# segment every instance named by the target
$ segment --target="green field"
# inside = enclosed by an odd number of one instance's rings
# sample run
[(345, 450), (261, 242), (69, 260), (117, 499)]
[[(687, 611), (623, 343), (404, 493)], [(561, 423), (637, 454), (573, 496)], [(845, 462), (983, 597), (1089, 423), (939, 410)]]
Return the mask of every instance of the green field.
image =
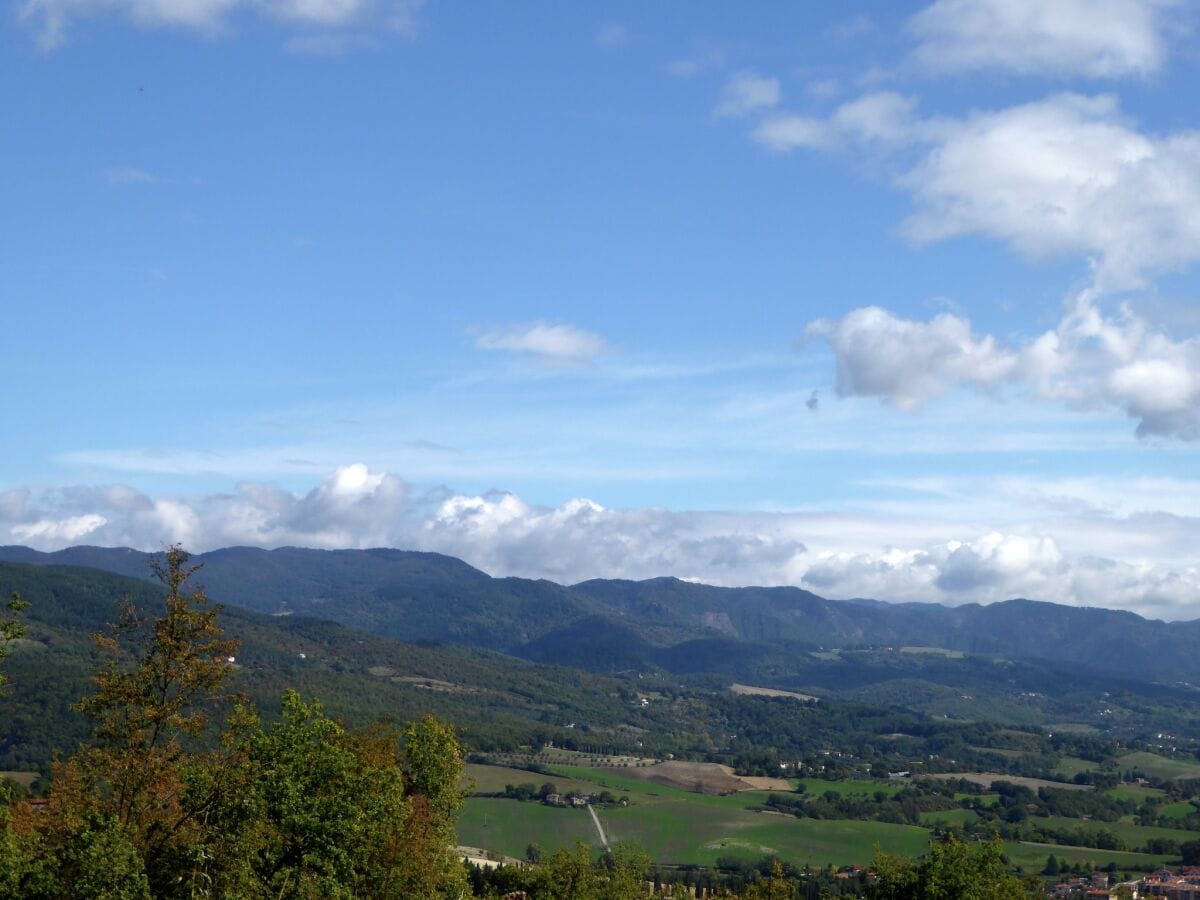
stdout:
[[(564, 786), (569, 779), (629, 794), (631, 806), (596, 810), (612, 842), (635, 841), (659, 862), (711, 865), (723, 856), (755, 859), (772, 852), (797, 863), (846, 864), (870, 862), (877, 844), (888, 851), (909, 855), (921, 854), (927, 846), (929, 833), (925, 828), (873, 822), (809, 820), (748, 808), (763, 803), (768, 792), (744, 792), (723, 796), (704, 795), (654, 784), (613, 773), (577, 767), (554, 766), (553, 774), (530, 779), (529, 773), (492, 767), (485, 774), (490, 783), (515, 783), (522, 780), (550, 780)], [(599, 839), (586, 811), (499, 799), (471, 797), (459, 822), (459, 842), (520, 857), (532, 841), (548, 849), (572, 845), (578, 839), (595, 845)], [(834, 784), (853, 789), (847, 792), (861, 793), (891, 786), (865, 782), (813, 782), (819, 792)]]
[[(720, 797), (649, 783), (610, 771), (557, 765), (545, 776), (496, 766), (470, 767), (480, 783), (499, 790), (508, 783), (553, 781), (563, 789), (605, 788), (628, 795), (631, 806), (596, 809), (611, 842), (634, 841), (661, 863), (712, 865), (723, 856), (751, 859), (774, 853), (793, 863), (834, 864), (870, 863), (877, 845), (884, 851), (919, 856), (928, 845), (928, 828), (866, 821), (800, 819), (749, 808), (763, 803), (768, 792), (741, 792)], [(495, 798), (471, 797), (458, 826), (461, 843), (520, 857), (531, 842), (550, 850), (579, 841), (598, 845), (598, 836), (586, 811)], [(1055, 845), (1009, 842), (1005, 849), (1011, 861), (1029, 871), (1039, 871), (1050, 853), (1063, 860), (1103, 866), (1111, 862), (1131, 871), (1147, 871), (1173, 860), (1169, 857)], [(1151, 837), (1165, 837), (1180, 841), (1195, 837), (1190, 832), (1122, 823), (1090, 822), (1056, 817), (1043, 822), (1061, 828), (1109, 829), (1131, 846), (1143, 846)], [(893, 794), (901, 786), (865, 781), (834, 782), (805, 778), (808, 791), (818, 795), (832, 789), (844, 794), (869, 794), (881, 789)], [(924, 824), (965, 824), (976, 818), (970, 810), (950, 810), (925, 814)]]
[(465, 771), (464, 784), (470, 785), (473, 793), (485, 794), (502, 792), (507, 784), (516, 785), (523, 783), (532, 783), (540, 787), (543, 783), (552, 782), (560, 794), (574, 791), (587, 792), (595, 789), (594, 783), (556, 775), (552, 776), (508, 767), (479, 764), (467, 764)]
[(1085, 821), (1078, 819), (1059, 817), (1034, 818), (1030, 821), (1043, 827), (1058, 829), (1068, 829), (1093, 833), (1106, 830), (1118, 836), (1131, 848), (1144, 846), (1148, 840), (1155, 838), (1166, 838), (1180, 843), (1200, 838), (1200, 834), (1179, 829), (1166, 828), (1153, 826), (1143, 826), (1122, 822)]
[(1142, 751), (1128, 754), (1117, 759), (1117, 764), (1123, 769), (1136, 769), (1146, 773), (1148, 777), (1166, 779), (1200, 778), (1200, 763), (1163, 757), (1152, 753)]
[(805, 778), (800, 781), (805, 787), (807, 794), (818, 797), (827, 792), (833, 792), (842, 796), (855, 795), (864, 795), (871, 796), (881, 791), (891, 796), (904, 789), (905, 783), (872, 781), (866, 780), (853, 780), (833, 781), (811, 778)]
[(1159, 810), (1160, 814), (1175, 819), (1183, 819), (1197, 811), (1197, 807), (1191, 801), (1180, 801), (1175, 803), (1164, 805)]
[(1140, 785), (1124, 784), (1104, 791), (1107, 796), (1120, 800), (1132, 800), (1140, 803), (1146, 800), (1165, 795), (1162, 790)]
[(1021, 867), (1028, 872), (1038, 872), (1044, 866), (1049, 855), (1054, 855), (1060, 862), (1088, 864), (1097, 867), (1103, 867), (1114, 861), (1122, 870), (1134, 872), (1149, 872), (1161, 866), (1179, 862), (1174, 857), (1115, 851), (1109, 851), (1049, 844), (1018, 842), (1005, 842), (1005, 853), (1012, 865)]
[(922, 823), (929, 826), (942, 825), (964, 826), (976, 822), (979, 817), (977, 813), (968, 809), (954, 809), (922, 813), (920, 817)]
[(1085, 759), (1074, 757), (1064, 757), (1053, 770), (1058, 777), (1069, 779), (1080, 773), (1085, 772), (1092, 771), (1099, 768), (1099, 764)]
[(611, 839), (635, 841), (647, 850), (653, 858), (666, 862), (712, 864), (722, 857), (753, 859), (770, 854), (798, 863), (833, 864), (870, 863), (877, 845), (888, 851), (908, 855), (920, 855), (928, 845), (928, 832), (923, 828), (871, 822), (797, 819), (772, 813), (730, 812), (724, 816), (698, 817), (683, 804), (672, 808), (664, 806), (650, 813), (636, 809), (614, 810), (605, 822), (611, 833)]
[(490, 850), (524, 859), (526, 847), (532, 843), (537, 843), (548, 849), (571, 845), (580, 840), (593, 845), (600, 844), (587, 810), (562, 807), (551, 807), (535, 802), (521, 802), (503, 799), (472, 797), (468, 801), (459, 819), (457, 830), (460, 844)]

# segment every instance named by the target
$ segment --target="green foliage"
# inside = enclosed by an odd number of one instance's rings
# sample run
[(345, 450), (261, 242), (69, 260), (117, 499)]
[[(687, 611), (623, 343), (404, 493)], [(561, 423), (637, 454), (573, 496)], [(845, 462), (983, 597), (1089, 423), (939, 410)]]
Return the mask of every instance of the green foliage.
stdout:
[[(16, 618), (16, 614), (27, 608), (29, 604), (21, 600), (20, 596), (17, 592), (13, 592), (5, 607), (11, 615), (0, 619), (0, 662), (10, 653), (10, 644), (25, 635), (25, 629), (21, 622)], [(2, 694), (7, 678), (4, 673), (0, 671), (0, 694)]]
[(228, 780), (220, 786), (220, 802), (213, 811), (211, 884), (215, 896), (276, 897), (306, 897), (399, 896), (388, 889), (390, 873), (383, 854), (394, 851), (399, 831), (408, 817), (409, 808), (394, 745), (374, 754), (324, 714), (319, 701), (306, 702), (293, 690), (283, 695), (281, 719), (265, 729), (245, 716), (235, 731), (235, 764), (220, 774)]
[(951, 836), (944, 841), (931, 843), (928, 855), (918, 861), (903, 859), (877, 851), (875, 862), (876, 879), (871, 889), (871, 896), (880, 900), (1018, 900), (1027, 896), (1021, 880), (1007, 872), (1003, 859), (1003, 843), (997, 839), (986, 842), (965, 843)]
[(1200, 865), (1200, 840), (1191, 840), (1181, 844), (1180, 850), (1183, 865), (1194, 866)]
[(82, 900), (151, 900), (149, 883), (142, 858), (115, 817), (95, 816), (66, 835), (53, 854), (29, 863), (16, 896), (32, 900), (49, 900), (53, 898), (70, 897)]
[(541, 864), (528, 879), (524, 888), (537, 900), (635, 900), (646, 895), (644, 880), (650, 861), (642, 850), (626, 844), (617, 844), (610, 853), (594, 859), (589, 845), (579, 842), (572, 848), (561, 848), (543, 859)]
[(202, 590), (188, 590), (188, 554), (173, 546), (158, 571), (166, 591), (161, 615), (128, 599), (121, 604), (119, 624), (96, 638), (105, 660), (95, 677), (95, 690), (75, 706), (93, 721), (93, 741), (55, 769), (48, 810), (18, 803), (19, 822), (0, 806), (0, 894), (32, 898), (69, 897), (127, 900), (186, 897), (295, 898), (459, 898), (465, 894), (465, 872), (454, 856), (454, 817), (462, 803), (462, 754), (455, 732), (429, 715), (400, 733), (384, 726), (350, 732), (294, 690), (284, 692), (281, 718), (264, 729), (252, 707), (235, 705), (218, 740), (205, 737), (212, 711), (230, 698), (225, 690), (236, 642), (225, 637)]

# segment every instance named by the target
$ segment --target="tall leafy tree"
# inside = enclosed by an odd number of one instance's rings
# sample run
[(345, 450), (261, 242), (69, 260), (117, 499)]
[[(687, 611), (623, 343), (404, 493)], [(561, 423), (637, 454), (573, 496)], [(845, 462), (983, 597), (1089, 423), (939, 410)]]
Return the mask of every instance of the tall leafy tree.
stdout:
[(306, 702), (293, 690), (284, 694), (282, 717), (266, 729), (256, 724), (239, 736), (238, 765), (223, 773), (228, 780), (212, 819), (212, 896), (302, 898), (399, 897), (394, 861), (403, 854), (397, 839), (410, 815), (394, 734), (389, 741), (351, 735), (325, 714), (318, 701)]
[(200, 758), (194, 753), (215, 709), (230, 699), (225, 687), (238, 642), (225, 638), (218, 622), (219, 607), (211, 605), (203, 590), (187, 585), (197, 567), (188, 566), (189, 555), (179, 546), (170, 547), (154, 570), (167, 591), (160, 615), (142, 610), (126, 599), (119, 604), (119, 621), (95, 640), (108, 660), (94, 678), (95, 691), (76, 705), (92, 722), (93, 742), (55, 770), (52, 801), (56, 826), (72, 834), (96, 821), (110, 819), (144, 862), (151, 887), (160, 893), (177, 884), (199, 839), (206, 808), (216, 800), (189, 787)]
[(417, 898), (459, 897), (467, 890), (466, 873), (453, 849), (456, 844), (455, 819), (467, 796), (460, 785), (464, 764), (462, 748), (453, 728), (428, 715), (406, 727), (400, 759), (406, 778), (406, 795), (411, 805), (411, 812), (402, 836), (405, 854), (398, 862), (396, 878), (405, 895)]

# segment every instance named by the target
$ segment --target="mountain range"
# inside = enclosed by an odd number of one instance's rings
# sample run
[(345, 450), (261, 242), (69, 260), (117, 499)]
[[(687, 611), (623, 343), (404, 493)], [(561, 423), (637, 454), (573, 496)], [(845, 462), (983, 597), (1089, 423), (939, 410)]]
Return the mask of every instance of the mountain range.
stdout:
[[(1124, 611), (1071, 607), (1022, 599), (951, 607), (930, 603), (894, 604), (871, 600), (834, 601), (795, 587), (715, 587), (667, 577), (640, 581), (596, 579), (569, 586), (515, 577), (494, 578), (460, 560), (439, 554), (390, 549), (332, 550), (231, 547), (193, 556), (202, 567), (198, 577), (216, 601), (260, 613), (312, 617), (403, 641), (451, 643), (494, 650), (542, 663), (561, 663), (604, 673), (658, 667), (677, 672), (736, 670), (739, 659), (784, 665), (823, 651), (866, 647), (929, 648), (1073, 666), (1139, 680), (1200, 681), (1200, 621), (1164, 623)], [(38, 565), (85, 566), (140, 579), (149, 578), (152, 555), (126, 548), (74, 547), (50, 553), (12, 546), (0, 547), (0, 561)]]

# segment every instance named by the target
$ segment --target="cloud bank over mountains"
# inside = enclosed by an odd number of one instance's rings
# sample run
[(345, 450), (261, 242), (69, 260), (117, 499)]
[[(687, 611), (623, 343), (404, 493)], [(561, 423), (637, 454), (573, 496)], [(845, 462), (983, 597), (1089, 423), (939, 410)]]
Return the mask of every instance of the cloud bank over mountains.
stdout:
[[(48, 550), (81, 543), (156, 549), (165, 541), (178, 541), (197, 551), (235, 545), (335, 548), (387, 546), (435, 551), (459, 557), (492, 574), (547, 578), (567, 584), (594, 577), (648, 578), (669, 574), (720, 585), (795, 584), (834, 598), (865, 596), (894, 601), (989, 602), (1017, 597), (1127, 609), (1162, 618), (1200, 618), (1200, 568), (1185, 561), (1200, 536), (1200, 518), (1163, 513), (1147, 516), (1084, 508), (1025, 522), (1006, 522), (1008, 530), (988, 530), (977, 523), (932, 521), (916, 507), (906, 516), (815, 512), (675, 512), (660, 508), (608, 509), (587, 499), (573, 499), (556, 507), (536, 506), (507, 491), (468, 496), (445, 488), (421, 492), (397, 476), (354, 464), (341, 467), (311, 490), (299, 495), (266, 484), (242, 483), (231, 492), (184, 498), (159, 498), (125, 487), (79, 487), (37, 492), (22, 488), (0, 494), (0, 541)], [(1188, 485), (1170, 488), (1187, 495)]]

